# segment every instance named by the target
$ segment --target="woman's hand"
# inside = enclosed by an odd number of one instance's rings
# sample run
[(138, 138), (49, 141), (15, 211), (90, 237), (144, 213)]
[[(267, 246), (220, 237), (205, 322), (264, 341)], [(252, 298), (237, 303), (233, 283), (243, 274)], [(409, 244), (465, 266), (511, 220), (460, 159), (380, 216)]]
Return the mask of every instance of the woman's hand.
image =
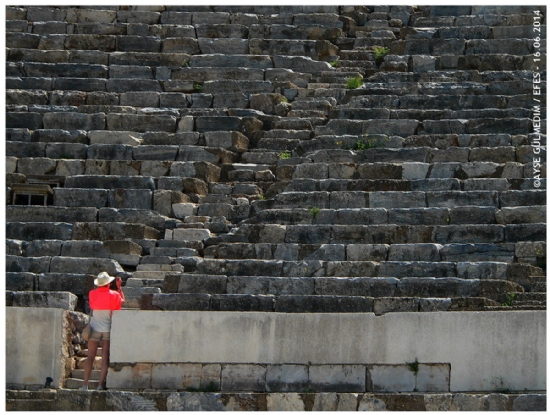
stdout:
[(115, 283), (117, 287), (117, 291), (118, 289), (120, 292), (121, 288), (122, 281), (121, 277), (116, 277), (115, 279)]

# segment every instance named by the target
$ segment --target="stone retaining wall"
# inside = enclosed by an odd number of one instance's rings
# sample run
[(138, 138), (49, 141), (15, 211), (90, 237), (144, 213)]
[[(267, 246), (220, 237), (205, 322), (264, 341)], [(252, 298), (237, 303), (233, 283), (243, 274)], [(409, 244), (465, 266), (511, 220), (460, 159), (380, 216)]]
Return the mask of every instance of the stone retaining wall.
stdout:
[[(546, 320), (545, 311), (481, 312), (394, 313), (381, 316), (355, 313), (337, 314), (324, 313), (308, 314), (216, 312), (140, 311), (123, 310), (114, 314), (112, 335), (111, 366), (108, 378), (108, 388), (129, 389), (176, 387), (186, 382), (203, 388), (211, 381), (221, 385), (221, 390), (270, 390), (272, 376), (276, 370), (296, 370), (308, 385), (315, 381), (315, 373), (326, 372), (321, 378), (333, 392), (346, 383), (345, 373), (357, 373), (351, 375), (357, 382), (345, 391), (384, 390), (384, 382), (398, 388), (396, 378), (406, 383), (411, 374), (407, 369), (407, 363), (419, 362), (418, 382), (422, 370), (439, 368), (435, 377), (443, 382), (445, 367), (450, 367), (449, 391), (546, 390), (545, 330)], [(237, 382), (227, 382), (231, 376), (246, 384), (239, 387)], [(400, 386), (404, 390), (413, 390), (420, 385)], [(287, 380), (293, 378), (288, 371)]]
[(114, 389), (132, 390), (149, 389), (232, 391), (279, 392), (305, 392), (309, 391), (332, 392), (448, 392), (450, 384), (450, 364), (420, 364), (416, 361), (400, 365), (366, 365), (362, 364), (352, 365), (299, 365), (215, 364), (185, 363), (161, 364), (141, 363), (124, 365), (115, 363), (109, 377), (109, 386)]

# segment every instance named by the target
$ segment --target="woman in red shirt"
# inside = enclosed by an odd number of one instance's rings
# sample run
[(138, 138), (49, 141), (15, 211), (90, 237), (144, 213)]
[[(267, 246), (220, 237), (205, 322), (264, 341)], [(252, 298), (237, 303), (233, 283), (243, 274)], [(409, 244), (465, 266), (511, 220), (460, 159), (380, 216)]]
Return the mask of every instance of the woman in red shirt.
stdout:
[(122, 280), (117, 276), (116, 281), (117, 291), (110, 290), (109, 285), (116, 278), (110, 276), (107, 272), (101, 272), (94, 281), (94, 284), (99, 287), (89, 292), (89, 304), (92, 311), (91, 324), (92, 331), (88, 343), (88, 356), (85, 364), (84, 383), (80, 390), (88, 390), (88, 383), (99, 344), (102, 340), (102, 363), (100, 376), (98, 390), (106, 390), (106, 380), (109, 364), (110, 336), (112, 312), (121, 309), (122, 304), (125, 300), (121, 287)]

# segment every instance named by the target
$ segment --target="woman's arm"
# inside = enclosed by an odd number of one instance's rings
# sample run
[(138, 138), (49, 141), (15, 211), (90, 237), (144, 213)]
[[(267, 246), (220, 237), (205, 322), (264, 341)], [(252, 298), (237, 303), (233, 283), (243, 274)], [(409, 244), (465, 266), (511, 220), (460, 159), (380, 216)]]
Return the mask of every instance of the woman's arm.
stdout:
[(123, 292), (121, 288), (122, 281), (121, 277), (116, 277), (115, 282), (115, 283), (117, 287), (117, 291), (121, 298), (121, 303), (124, 303), (125, 301), (124, 293)]

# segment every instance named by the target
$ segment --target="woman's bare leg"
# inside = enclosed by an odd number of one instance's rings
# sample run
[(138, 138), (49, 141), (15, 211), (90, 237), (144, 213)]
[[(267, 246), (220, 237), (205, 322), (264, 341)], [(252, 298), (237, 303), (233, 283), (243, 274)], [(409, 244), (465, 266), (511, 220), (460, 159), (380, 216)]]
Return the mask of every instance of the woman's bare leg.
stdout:
[(99, 343), (98, 341), (88, 340), (88, 353), (87, 358), (85, 364), (84, 381), (83, 386), (88, 386), (89, 378), (93, 367), (93, 363), (95, 359)]
[(103, 340), (102, 343), (102, 363), (100, 377), (99, 381), (99, 385), (106, 386), (106, 377), (108, 372), (109, 364), (110, 344), (110, 340)]

